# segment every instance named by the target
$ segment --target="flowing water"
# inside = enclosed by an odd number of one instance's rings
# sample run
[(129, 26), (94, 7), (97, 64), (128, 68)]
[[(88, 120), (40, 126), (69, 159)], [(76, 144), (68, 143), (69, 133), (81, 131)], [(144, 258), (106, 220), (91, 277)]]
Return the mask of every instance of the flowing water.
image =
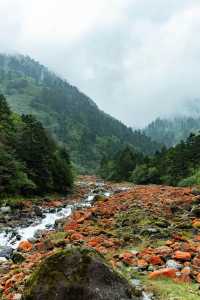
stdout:
[[(62, 208), (56, 209), (52, 212), (51, 210), (43, 210), (43, 218), (39, 218), (35, 220), (34, 219), (32, 224), (27, 226), (21, 226), (17, 227), (14, 229), (7, 229), (0, 233), (0, 247), (11, 247), (15, 249), (17, 248), (21, 240), (29, 240), (33, 238), (34, 238), (35, 234), (40, 231), (49, 229), (53, 229), (56, 221), (63, 218), (66, 218), (71, 215), (74, 210), (76, 209), (77, 205), (77, 204), (73, 204), (75, 205), (69, 205), (67, 206)], [(95, 194), (90, 193), (86, 198), (81, 201), (78, 205), (78, 208), (83, 207), (89, 207), (91, 206), (95, 196)], [(110, 195), (110, 193), (106, 192), (105, 194), (106, 196)]]
[[(55, 209), (52, 213), (52, 210), (43, 209), (43, 218), (40, 218), (33, 220), (32, 224), (25, 226), (19, 226), (14, 229), (7, 229), (0, 233), (0, 249), (6, 247), (11, 247), (14, 249), (16, 249), (22, 240), (30, 240), (34, 238), (37, 232), (45, 230), (50, 230), (54, 228), (56, 221), (60, 219), (69, 217), (74, 210), (81, 208), (87, 207), (91, 207), (93, 203), (95, 196), (100, 194), (108, 197), (115, 192), (115, 191), (106, 190), (100, 193), (96, 193), (96, 188), (103, 187), (105, 185), (101, 183), (97, 183), (95, 189), (90, 192), (80, 203), (72, 205), (67, 205), (66, 207)], [(143, 292), (142, 300), (150, 300), (152, 299), (151, 295), (146, 294), (148, 293)], [(128, 189), (123, 187), (116, 190), (116, 192), (124, 191)], [(0, 260), (6, 260), (5, 257), (0, 257)]]

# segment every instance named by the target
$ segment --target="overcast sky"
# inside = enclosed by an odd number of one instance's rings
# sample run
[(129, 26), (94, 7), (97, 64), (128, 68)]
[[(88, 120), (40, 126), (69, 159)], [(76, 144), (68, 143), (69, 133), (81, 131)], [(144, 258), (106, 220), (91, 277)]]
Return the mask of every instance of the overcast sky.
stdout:
[(16, 52), (29, 55), (46, 65), (52, 70), (66, 78), (71, 84), (75, 85), (89, 96), (104, 110), (131, 126), (142, 126), (155, 118), (184, 112), (186, 102), (200, 97), (200, 0), (194, 0), (0, 0), (0, 43), (2, 52)]

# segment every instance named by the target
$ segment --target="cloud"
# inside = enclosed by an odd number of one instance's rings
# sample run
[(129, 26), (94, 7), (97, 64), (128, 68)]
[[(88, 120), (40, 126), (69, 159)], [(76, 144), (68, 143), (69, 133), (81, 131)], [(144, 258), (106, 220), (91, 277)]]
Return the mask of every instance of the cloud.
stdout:
[(200, 96), (200, 86), (198, 81), (200, 77), (200, 43), (199, 39), (200, 21), (200, 4), (198, 0), (151, 0), (83, 0), (41, 0), (1, 0), (0, 5), (0, 35), (1, 51), (18, 52), (31, 55), (42, 63), (47, 65), (57, 73), (65, 77), (96, 101), (102, 109), (130, 125), (142, 126), (156, 117), (171, 115), (184, 112), (184, 103)]

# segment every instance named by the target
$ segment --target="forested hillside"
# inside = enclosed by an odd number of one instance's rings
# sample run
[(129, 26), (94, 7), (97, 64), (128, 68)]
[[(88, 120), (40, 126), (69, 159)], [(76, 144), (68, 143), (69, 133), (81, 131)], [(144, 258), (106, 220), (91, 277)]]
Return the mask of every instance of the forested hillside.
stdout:
[(62, 193), (66, 193), (71, 189), (73, 181), (72, 177), (71, 166), (68, 154), (65, 149), (57, 146), (51, 137), (47, 133), (40, 122), (35, 119), (32, 115), (22, 115), (22, 117), (14, 113), (12, 113), (8, 105), (4, 96), (0, 94), (0, 196), (4, 197), (8, 195), (31, 194), (40, 194), (42, 195), (55, 192)]
[(110, 153), (115, 153), (121, 149), (126, 144), (133, 145), (137, 150), (148, 154), (152, 153), (161, 146), (153, 142), (141, 132), (133, 132), (132, 129), (127, 127), (120, 122), (98, 109), (97, 105), (90, 99), (76, 88), (72, 86), (54, 74), (48, 71), (48, 69), (28, 57), (20, 56), (12, 56), (0, 55), (0, 91), (5, 94), (11, 107), (15, 112), (35, 115), (59, 142), (67, 146), (74, 162), (83, 171), (88, 170), (94, 173), (103, 155)]
[(200, 185), (200, 134), (191, 134), (184, 143), (183, 141), (175, 146), (168, 149), (164, 147), (161, 151), (157, 151), (153, 156), (149, 157), (135, 151), (129, 147), (127, 147), (121, 151), (120, 151), (113, 157), (106, 157), (101, 161), (100, 175), (105, 178), (119, 181), (124, 180), (133, 182), (139, 184), (161, 184), (177, 186), (177, 185), (184, 186)]
[(155, 141), (159, 143), (163, 144), (168, 147), (174, 146), (182, 140), (184, 140), (189, 137), (189, 136), (192, 132), (197, 133), (200, 129), (200, 117), (194, 117), (196, 118), (190, 117), (179, 117), (172, 119), (157, 119), (146, 127), (144, 131), (144, 133)]

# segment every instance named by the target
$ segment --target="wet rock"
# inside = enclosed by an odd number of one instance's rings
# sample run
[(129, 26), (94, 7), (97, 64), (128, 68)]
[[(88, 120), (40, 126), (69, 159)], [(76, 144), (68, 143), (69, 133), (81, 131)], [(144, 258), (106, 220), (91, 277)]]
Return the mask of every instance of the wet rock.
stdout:
[(36, 216), (39, 217), (43, 217), (43, 213), (41, 208), (38, 206), (34, 206), (33, 209), (35, 213)]
[(170, 259), (172, 260), (167, 260), (166, 264), (166, 268), (170, 268), (180, 270), (182, 267), (182, 265), (174, 260)]
[(1, 207), (0, 210), (3, 214), (6, 214), (11, 213), (11, 207), (7, 206), (3, 207)]
[(22, 294), (16, 294), (13, 296), (13, 300), (21, 300), (22, 298)]
[(167, 220), (163, 219), (162, 219), (155, 221), (155, 223), (154, 224), (159, 227), (162, 228), (168, 228), (166, 227), (170, 226), (170, 224)]
[(29, 281), (23, 297), (23, 300), (72, 300), (76, 299), (77, 300), (100, 300), (121, 299), (125, 300), (132, 299), (140, 299), (136, 294), (134, 288), (128, 284), (128, 282), (117, 273), (112, 270), (107, 266), (102, 258), (93, 251), (88, 249), (72, 248), (67, 250), (58, 252), (46, 259)]
[(200, 194), (200, 189), (196, 188), (193, 188), (191, 192), (194, 196), (199, 196)]
[(11, 269), (11, 263), (7, 261), (5, 262), (0, 262), (0, 274), (7, 274)]
[(199, 273), (196, 278), (196, 280), (199, 284), (200, 282), (200, 273)]
[(6, 247), (0, 248), (0, 257), (3, 257), (7, 259), (10, 259), (14, 250), (12, 247), (4, 246)]
[(66, 218), (61, 218), (63, 219), (59, 219), (55, 221), (55, 225), (54, 226), (58, 231), (62, 230), (66, 222)]
[(191, 215), (198, 218), (200, 217), (200, 206), (193, 206), (191, 211)]
[(12, 254), (11, 258), (14, 263), (16, 264), (21, 263), (25, 260), (24, 256), (20, 253), (16, 251), (15, 250)]

